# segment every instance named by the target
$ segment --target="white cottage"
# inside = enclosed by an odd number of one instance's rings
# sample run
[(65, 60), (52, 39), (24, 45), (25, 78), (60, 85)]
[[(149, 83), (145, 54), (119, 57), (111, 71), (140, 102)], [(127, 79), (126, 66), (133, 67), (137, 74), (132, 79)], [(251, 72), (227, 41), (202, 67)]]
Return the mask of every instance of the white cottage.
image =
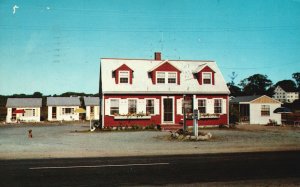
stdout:
[(86, 107), (86, 120), (99, 120), (99, 114), (100, 102), (99, 97), (84, 97), (84, 104)]
[(281, 106), (281, 102), (280, 102), (265, 95), (261, 95), (263, 96), (244, 96), (236, 97), (230, 101), (230, 103), (232, 107), (232, 109), (238, 111), (238, 118), (240, 123), (249, 124), (259, 124), (263, 125), (267, 124), (271, 121), (269, 120), (275, 121), (278, 123), (276, 124), (281, 124), (281, 114), (274, 113), (275, 109)]
[(42, 98), (8, 98), (7, 101), (6, 108), (7, 106), (7, 111), (6, 122), (10, 123), (11, 122), (39, 122), (40, 120), (40, 116), (42, 104)]
[(47, 97), (48, 117), (48, 121), (63, 121), (61, 120), (68, 121), (72, 121), (79, 120), (79, 113), (77, 113), (74, 111), (80, 107), (80, 101), (78, 97)]

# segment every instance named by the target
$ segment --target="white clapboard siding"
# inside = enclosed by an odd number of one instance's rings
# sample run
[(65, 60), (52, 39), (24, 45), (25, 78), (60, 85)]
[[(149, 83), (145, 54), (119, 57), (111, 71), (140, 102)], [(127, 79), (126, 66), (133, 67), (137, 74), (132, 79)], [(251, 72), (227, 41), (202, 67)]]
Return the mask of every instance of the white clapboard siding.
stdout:
[(154, 112), (157, 116), (159, 113), (159, 99), (154, 99)]
[(226, 101), (226, 99), (222, 99), (222, 114), (226, 114), (227, 110)]
[(109, 99), (105, 99), (105, 115), (110, 115), (110, 100)]
[(128, 100), (126, 99), (120, 99), (119, 102), (119, 114), (128, 114)]
[(177, 99), (176, 108), (177, 106), (177, 114), (182, 115), (182, 100), (184, 99), (180, 98), (182, 99)]
[(144, 99), (138, 99), (137, 102), (137, 113), (144, 113), (145, 115), (146, 111), (146, 100)]

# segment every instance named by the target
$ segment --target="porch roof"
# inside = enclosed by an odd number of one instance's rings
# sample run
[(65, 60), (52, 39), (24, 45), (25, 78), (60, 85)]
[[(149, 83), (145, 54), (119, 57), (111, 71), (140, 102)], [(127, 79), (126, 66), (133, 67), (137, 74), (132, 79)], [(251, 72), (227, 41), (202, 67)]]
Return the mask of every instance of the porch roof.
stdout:
[(236, 103), (234, 104), (243, 103), (249, 103), (254, 100), (262, 96), (260, 95), (255, 95), (253, 96), (240, 96), (236, 97), (229, 102), (232, 103)]

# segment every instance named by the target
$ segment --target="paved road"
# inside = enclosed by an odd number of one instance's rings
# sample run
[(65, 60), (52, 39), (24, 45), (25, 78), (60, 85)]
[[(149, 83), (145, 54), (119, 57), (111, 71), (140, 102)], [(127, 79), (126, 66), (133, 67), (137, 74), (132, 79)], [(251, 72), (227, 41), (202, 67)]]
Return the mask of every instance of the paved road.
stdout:
[(0, 160), (0, 186), (100, 186), (120, 186), (163, 185), (170, 184), (175, 185), (196, 183), (228, 181), (269, 179), (300, 178), (300, 151), (295, 151), (291, 152), (272, 152), (228, 154), (185, 155), (174, 156), (132, 157), (99, 158), (57, 159), (25, 160)]

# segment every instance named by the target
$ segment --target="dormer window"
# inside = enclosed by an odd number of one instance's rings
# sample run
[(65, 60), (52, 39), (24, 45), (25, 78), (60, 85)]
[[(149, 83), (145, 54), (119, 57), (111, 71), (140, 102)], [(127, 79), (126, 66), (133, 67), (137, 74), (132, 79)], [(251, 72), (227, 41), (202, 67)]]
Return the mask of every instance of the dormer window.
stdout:
[(119, 71), (119, 82), (124, 84), (128, 84), (129, 82), (129, 71)]
[(212, 82), (212, 73), (208, 72), (203, 72), (202, 75), (203, 80), (203, 84), (211, 84)]
[(157, 77), (156, 75), (157, 79), (157, 83), (165, 83), (165, 72), (157, 72)]
[(176, 72), (172, 73), (174, 72), (169, 72), (168, 75), (168, 83), (175, 83), (176, 84), (177, 80), (176, 82), (177, 73)]
[(134, 71), (125, 64), (122, 65), (113, 71), (113, 78), (115, 78), (115, 83), (118, 84), (132, 84), (133, 78), (133, 73)]
[(157, 78), (156, 82), (159, 84), (176, 84), (177, 82), (177, 72), (156, 72), (156, 78)]

